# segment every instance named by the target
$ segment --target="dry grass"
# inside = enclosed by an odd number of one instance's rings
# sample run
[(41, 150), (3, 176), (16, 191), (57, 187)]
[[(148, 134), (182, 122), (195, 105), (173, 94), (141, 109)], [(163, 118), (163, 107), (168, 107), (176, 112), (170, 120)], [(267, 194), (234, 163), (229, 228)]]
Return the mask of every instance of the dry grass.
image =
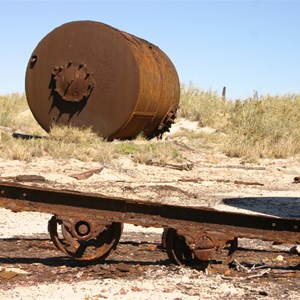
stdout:
[(1, 133), (1, 140), (0, 145), (1, 157), (5, 159), (14, 159), (28, 161), (28, 162), (37, 157), (51, 157), (55, 159), (68, 159), (72, 158), (84, 161), (91, 161), (108, 162), (112, 160), (117, 154), (112, 144), (111, 143), (107, 143), (101, 139), (89, 129), (81, 129), (69, 127), (55, 127), (49, 136), (43, 138), (27, 140), (14, 138), (10, 135), (6, 133)]
[(230, 107), (230, 103), (225, 101), (220, 97), (213, 91), (204, 91), (197, 88), (191, 85), (186, 86), (182, 84), (181, 89), (180, 108), (178, 111), (178, 117), (186, 118), (194, 121), (198, 121), (200, 126), (205, 127), (210, 127), (218, 129), (221, 129), (228, 124), (228, 120), (229, 116), (228, 112)]
[(228, 141), (224, 146), (225, 153), (230, 156), (243, 157), (247, 159), (268, 158), (286, 158), (300, 153), (300, 96), (294, 95), (287, 95), (283, 96), (267, 96), (256, 99), (251, 98), (243, 102), (237, 101), (230, 112), (230, 122), (227, 128)]
[(22, 131), (37, 135), (45, 133), (35, 120), (28, 106), (26, 99), (25, 94), (14, 93), (9, 95), (4, 96), (0, 96), (0, 108), (1, 106), (0, 115), (0, 126), (8, 127), (14, 130)]
[(188, 129), (184, 129), (179, 131), (172, 134), (171, 137), (172, 139), (184, 142), (186, 144), (190, 147), (194, 149), (201, 149), (202, 152), (211, 152), (211, 153), (215, 152), (222, 151), (222, 147), (227, 137), (223, 132), (219, 131), (207, 131), (205, 130), (197, 132)]
[(119, 142), (115, 143), (115, 148), (120, 155), (130, 155), (134, 162), (141, 163), (145, 163), (151, 160), (155, 160), (156, 162), (165, 163), (172, 161), (177, 161), (181, 159), (181, 155), (179, 151), (170, 142), (160, 141), (152, 141), (140, 140), (139, 142), (135, 142), (129, 141)]
[[(225, 101), (214, 92), (210, 91), (203, 91), (190, 85), (182, 86), (179, 116), (198, 121), (201, 126), (206, 126), (216, 129), (211, 132), (196, 132), (186, 131), (173, 135), (173, 139), (183, 139), (191, 146), (202, 151), (222, 151), (230, 157), (241, 157), (246, 160), (256, 160), (260, 158), (284, 158), (300, 154), (300, 95), (293, 95), (252, 97), (243, 101)], [(29, 161), (36, 157), (48, 156), (58, 159), (74, 158), (85, 161), (109, 162), (122, 155), (129, 155), (136, 163), (144, 163), (150, 159), (159, 161), (163, 163), (181, 159), (181, 152), (169, 141), (146, 141), (142, 136), (134, 141), (118, 141), (109, 143), (100, 138), (88, 128), (82, 129), (67, 127), (53, 127), (49, 136), (44, 132), (34, 119), (28, 107), (25, 96), (20, 94), (12, 94), (5, 96), (0, 96), (1, 109), (0, 114), (0, 152), (1, 157), (7, 159), (16, 159)], [(42, 135), (48, 138), (26, 140), (12, 138), (10, 133), (5, 132), (5, 128), (20, 131), (33, 135)]]
[(44, 141), (44, 148), (48, 154), (55, 158), (60, 158), (64, 159), (69, 158), (75, 158), (84, 161), (89, 161), (108, 162), (112, 160), (117, 155), (115, 150), (112, 144), (108, 143), (98, 136), (89, 128), (84, 129), (67, 126), (54, 126), (51, 130), (50, 134), (50, 138)]
[[(45, 133), (37, 123), (29, 110), (25, 96), (20, 94), (12, 94), (0, 97), (0, 104), (2, 108), (0, 118), (0, 128), (3, 128), (0, 132), (0, 154), (2, 158), (29, 161), (35, 158), (42, 157), (51, 157), (55, 159), (63, 159), (74, 158), (83, 161), (95, 161), (107, 163), (122, 155), (130, 155), (135, 162), (143, 163), (151, 158), (163, 162), (180, 158), (179, 152), (169, 143), (165, 142), (147, 141), (141, 136), (138, 137), (138, 142), (126, 141), (107, 142), (101, 138), (89, 128), (82, 129), (66, 126), (54, 126), (51, 130), (50, 134)], [(13, 131), (23, 132), (30, 135), (42, 135), (42, 138), (27, 140), (13, 138), (10, 132), (6, 131), (9, 127)]]
[(215, 143), (215, 147), (222, 150), (227, 155), (233, 157), (241, 157), (247, 160), (254, 161), (260, 158), (285, 158), (300, 154), (300, 95), (294, 95), (272, 96), (268, 95), (259, 97), (255, 96), (242, 101), (238, 100), (234, 101), (225, 101), (216, 95), (216, 93), (201, 91), (191, 86), (182, 88), (181, 103), (179, 114), (181, 116), (197, 120), (203, 125), (212, 127), (216, 129), (216, 133), (223, 133), (220, 137), (214, 133)]

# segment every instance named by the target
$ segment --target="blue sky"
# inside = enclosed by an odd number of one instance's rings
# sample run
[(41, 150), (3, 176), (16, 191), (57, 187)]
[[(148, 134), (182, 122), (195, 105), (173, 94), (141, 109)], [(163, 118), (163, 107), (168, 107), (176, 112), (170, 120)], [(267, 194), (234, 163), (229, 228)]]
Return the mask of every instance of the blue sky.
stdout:
[(147, 40), (157, 45), (170, 57), (177, 69), (181, 82), (187, 84), (191, 82), (196, 86), (206, 90), (211, 89), (221, 93), (222, 87), (227, 86), (227, 97), (232, 99), (249, 97), (256, 91), (259, 95), (272, 94), (300, 93), (300, 1), (174, 1), (170, 0), (160, 1), (44, 1), (6, 1), (0, 0), (0, 66), (0, 94), (25, 91), (24, 84), (26, 67), (29, 57), (39, 41), (50, 31), (64, 23), (76, 20), (92, 20), (102, 22)]

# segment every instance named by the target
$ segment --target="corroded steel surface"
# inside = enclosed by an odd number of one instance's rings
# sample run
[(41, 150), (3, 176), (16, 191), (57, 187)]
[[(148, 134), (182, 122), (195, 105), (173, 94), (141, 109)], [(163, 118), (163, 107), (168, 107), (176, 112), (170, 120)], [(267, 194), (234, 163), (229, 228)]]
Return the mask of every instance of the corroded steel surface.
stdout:
[(110, 222), (119, 222), (128, 223), (145, 226), (160, 227), (166, 228), (171, 227), (178, 229), (186, 227), (191, 227), (195, 230), (216, 230), (223, 233), (234, 232), (235, 237), (241, 237), (258, 238), (264, 240), (272, 240), (280, 242), (296, 242), (300, 241), (300, 219), (294, 218), (282, 218), (260, 215), (252, 215), (220, 211), (203, 207), (190, 207), (147, 202), (117, 197), (110, 197), (106, 195), (59, 190), (37, 187), (32, 187), (14, 183), (8, 183), (0, 182), (0, 206), (15, 211), (37, 211), (51, 213), (58, 215), (86, 219), (104, 220)]
[(53, 30), (41, 40), (33, 52), (28, 63), (26, 74), (26, 95), (31, 110), (38, 123), (49, 132), (53, 123), (70, 124), (81, 127), (90, 127), (101, 136), (108, 139), (121, 138), (132, 138), (142, 132), (149, 137), (160, 135), (169, 128), (175, 118), (179, 100), (179, 79), (174, 66), (165, 53), (156, 46), (144, 40), (101, 23), (89, 21), (78, 21), (65, 24)]
[[(105, 259), (109, 255), (111, 251), (115, 249), (120, 239), (123, 227), (122, 223), (116, 223), (104, 224), (103, 222), (99, 222), (79, 219), (79, 221), (72, 218), (62, 218), (54, 216), (49, 220), (48, 229), (52, 241), (57, 248), (66, 254), (78, 260), (101, 261)], [(60, 223), (62, 235), (59, 237), (57, 227)]]
[[(166, 205), (106, 196), (97, 194), (62, 191), (45, 188), (29, 187), (24, 185), (8, 183), (0, 183), (0, 206), (16, 212), (21, 211), (35, 211), (51, 213), (56, 216), (49, 221), (49, 231), (54, 244), (65, 253), (77, 259), (93, 260), (105, 258), (119, 241), (122, 231), (121, 223), (130, 223), (136, 225), (166, 228), (163, 237), (163, 244), (167, 249), (169, 257), (179, 264), (195, 259), (206, 260), (212, 259), (216, 253), (227, 245), (230, 246), (228, 255), (231, 256), (237, 247), (237, 238), (242, 237), (287, 243), (300, 243), (300, 219), (279, 218), (260, 215), (251, 215), (219, 211), (201, 207), (184, 207), (172, 205)], [(63, 237), (59, 238), (57, 231), (57, 224), (61, 224)], [(90, 253), (91, 244), (94, 251)]]

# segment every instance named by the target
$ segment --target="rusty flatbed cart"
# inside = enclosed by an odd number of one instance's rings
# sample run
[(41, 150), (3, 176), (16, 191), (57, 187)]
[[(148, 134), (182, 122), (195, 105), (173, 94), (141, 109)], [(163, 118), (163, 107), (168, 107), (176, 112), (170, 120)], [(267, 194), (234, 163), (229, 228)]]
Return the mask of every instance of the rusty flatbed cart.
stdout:
[[(298, 243), (300, 239), (300, 219), (293, 219), (281, 218), (259, 215), (252, 215), (226, 212), (200, 207), (188, 207), (160, 204), (94, 194), (27, 186), (19, 184), (0, 182), (0, 207), (6, 208), (15, 212), (26, 211), (33, 211), (54, 214), (49, 221), (48, 228), (51, 239), (57, 248), (66, 254), (78, 260), (97, 261), (103, 261), (117, 245), (122, 233), (123, 223), (152, 227), (164, 228), (162, 240), (163, 244), (166, 248), (169, 258), (178, 264), (188, 264), (192, 262), (212, 260), (218, 251), (222, 250), (225, 246), (229, 246), (228, 256), (223, 262), (230, 262), (231, 258), (237, 247), (237, 239), (243, 237), (253, 239), (258, 239), (283, 243)], [(61, 228), (61, 232), (57, 229), (59, 224)]]

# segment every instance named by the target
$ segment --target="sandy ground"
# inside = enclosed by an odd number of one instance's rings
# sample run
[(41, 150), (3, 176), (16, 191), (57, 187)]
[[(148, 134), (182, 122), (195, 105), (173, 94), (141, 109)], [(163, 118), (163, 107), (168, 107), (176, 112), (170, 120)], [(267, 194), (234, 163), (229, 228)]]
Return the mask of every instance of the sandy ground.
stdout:
[[(275, 160), (262, 160), (256, 164), (242, 163), (240, 159), (234, 158), (230, 159), (219, 153), (208, 153), (188, 146), (184, 140), (174, 141), (185, 158), (183, 163), (162, 166), (135, 164), (130, 157), (123, 157), (109, 165), (104, 165), (94, 162), (87, 163), (72, 159), (55, 161), (49, 158), (36, 159), (30, 163), (18, 161), (8, 161), (0, 160), (0, 177), (5, 180), (18, 175), (29, 174), (41, 175), (48, 181), (40, 185), (58, 189), (65, 188), (80, 191), (86, 191), (149, 201), (189, 206), (204, 206), (223, 210), (296, 218), (300, 218), (300, 184), (294, 183), (294, 178), (300, 175), (300, 166), (299, 159)], [(220, 273), (212, 274), (191, 268), (171, 268), (165, 265), (158, 265), (153, 268), (146, 269), (143, 275), (134, 279), (122, 278), (92, 278), (81, 280), (78, 270), (76, 283), (56, 280), (52, 283), (28, 284), (9, 283), (1, 284), (5, 279), (0, 279), (1, 299), (82, 299), (228, 299), (300, 299), (299, 278), (287, 278), (271, 279), (265, 276), (252, 279), (234, 277), (229, 279)], [(12, 238), (45, 236), (47, 232), (47, 225), (50, 215), (30, 212), (13, 213), (5, 209), (0, 209), (0, 239), (4, 241)], [(143, 229), (128, 224), (123, 231), (145, 235), (150, 232), (159, 235), (163, 230), (151, 228)], [(83, 180), (78, 180), (72, 176), (87, 171), (103, 168), (101, 172)], [(180, 130), (186, 126), (198, 131), (195, 123), (186, 123), (179, 121), (174, 130)], [(19, 273), (23, 269), (14, 264), (0, 263), (0, 270), (8, 270), (15, 267)], [(292, 245), (282, 245), (275, 249), (284, 252), (284, 259), (289, 256), (288, 251)], [(261, 247), (260, 241), (251, 242), (244, 240), (246, 247)], [(274, 250), (276, 246), (268, 245)], [(279, 257), (276, 251), (274, 258)]]

